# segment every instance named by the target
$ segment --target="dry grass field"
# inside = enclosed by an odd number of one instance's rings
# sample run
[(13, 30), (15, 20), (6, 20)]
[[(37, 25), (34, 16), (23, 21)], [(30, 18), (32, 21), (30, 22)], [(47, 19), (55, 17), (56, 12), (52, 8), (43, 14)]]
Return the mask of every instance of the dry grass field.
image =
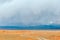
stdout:
[(60, 40), (60, 31), (58, 30), (0, 30), (0, 40)]

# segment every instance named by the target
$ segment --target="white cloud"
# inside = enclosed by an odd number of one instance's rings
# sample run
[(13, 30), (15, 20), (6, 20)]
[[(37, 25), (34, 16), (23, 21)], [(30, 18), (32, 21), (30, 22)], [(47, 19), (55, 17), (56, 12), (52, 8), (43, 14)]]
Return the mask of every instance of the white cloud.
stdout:
[[(60, 1), (58, 0), (0, 0), (0, 25), (35, 25), (46, 24), (50, 24), (51, 21), (56, 24), (60, 24), (60, 2), (59, 4)], [(58, 22), (57, 23), (57, 21), (58, 21)]]

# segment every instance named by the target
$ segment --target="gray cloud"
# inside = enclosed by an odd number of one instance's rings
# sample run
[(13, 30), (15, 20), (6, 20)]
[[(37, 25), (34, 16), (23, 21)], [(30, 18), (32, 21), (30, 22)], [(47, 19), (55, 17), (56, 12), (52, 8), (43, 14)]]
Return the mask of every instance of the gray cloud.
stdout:
[(0, 25), (35, 25), (48, 24), (52, 24), (52, 23), (56, 24), (60, 24), (60, 2), (59, 4), (60, 1), (58, 0), (0, 0)]

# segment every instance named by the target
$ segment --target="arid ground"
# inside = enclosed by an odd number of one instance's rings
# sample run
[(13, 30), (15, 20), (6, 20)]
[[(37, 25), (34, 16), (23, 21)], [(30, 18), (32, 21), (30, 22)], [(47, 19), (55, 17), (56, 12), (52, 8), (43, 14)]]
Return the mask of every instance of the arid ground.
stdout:
[(60, 40), (60, 30), (0, 30), (0, 40)]

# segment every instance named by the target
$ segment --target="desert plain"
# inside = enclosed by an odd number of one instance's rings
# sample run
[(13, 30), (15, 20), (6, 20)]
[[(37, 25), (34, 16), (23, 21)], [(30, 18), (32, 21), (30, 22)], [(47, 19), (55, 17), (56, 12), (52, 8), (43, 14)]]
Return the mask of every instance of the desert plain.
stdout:
[(60, 40), (60, 30), (0, 30), (0, 40)]

